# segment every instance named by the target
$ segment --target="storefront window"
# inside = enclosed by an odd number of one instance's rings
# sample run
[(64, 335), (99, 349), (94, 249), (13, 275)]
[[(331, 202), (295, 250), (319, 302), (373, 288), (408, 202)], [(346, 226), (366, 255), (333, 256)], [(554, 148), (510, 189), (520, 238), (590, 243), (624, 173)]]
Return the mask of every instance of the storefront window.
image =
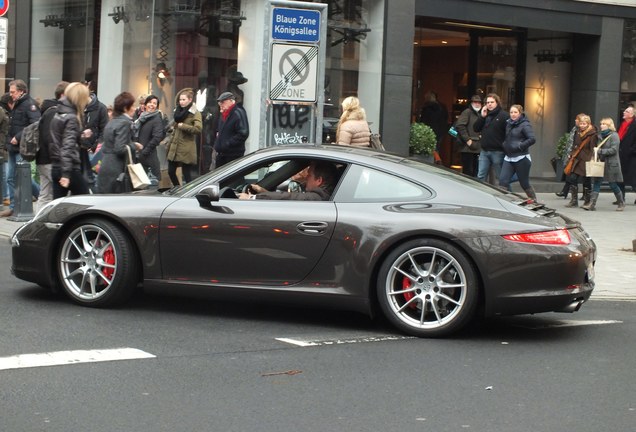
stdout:
[(327, 60), (325, 78), (325, 122), (328, 126), (323, 131), (323, 140), (335, 139), (335, 127), (340, 115), (340, 104), (347, 96), (358, 96), (367, 113), (367, 117), (373, 131), (378, 133), (380, 100), (384, 5), (384, 0), (332, 0), (327, 2), (329, 6)]
[(62, 80), (71, 81), (89, 81), (95, 78), (97, 67), (99, 42), (98, 38), (100, 21), (99, 16), (99, 0), (32, 0), (32, 19), (31, 72), (30, 77), (17, 77), (30, 81), (30, 93), (35, 97), (42, 99), (53, 97), (54, 90), (57, 83)]
[(621, 105), (619, 108), (619, 114), (617, 118), (621, 118), (620, 112), (629, 104), (636, 104), (636, 21), (626, 21), (623, 38), (623, 45), (621, 71), (621, 85), (620, 83)]
[[(263, 51), (264, 25), (265, 3), (261, 0), (32, 0), (31, 94), (40, 98), (51, 98), (58, 81), (87, 81), (103, 103), (111, 104), (117, 94), (127, 90), (136, 96), (154, 94), (159, 97), (161, 111), (171, 114), (176, 93), (182, 88), (191, 87), (201, 93), (197, 104), (204, 115), (214, 116), (217, 108), (215, 98), (223, 91), (234, 91), (246, 109), (252, 129), (248, 143), (248, 151), (264, 146), (263, 136), (258, 134), (264, 115), (263, 87), (267, 81), (269, 53)], [(332, 132), (340, 115), (340, 102), (349, 95), (356, 95), (360, 98), (372, 127), (376, 132), (379, 124), (384, 11), (384, 0), (328, 0), (328, 7), (328, 29), (322, 40), (325, 51), (325, 81), (318, 86), (322, 93), (318, 100), (324, 102), (323, 138)]]

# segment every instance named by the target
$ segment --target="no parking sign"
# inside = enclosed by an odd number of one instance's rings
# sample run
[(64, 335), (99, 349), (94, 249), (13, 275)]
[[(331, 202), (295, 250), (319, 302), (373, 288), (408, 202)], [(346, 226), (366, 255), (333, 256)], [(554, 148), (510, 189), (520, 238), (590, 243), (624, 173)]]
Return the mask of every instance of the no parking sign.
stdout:
[(0, 17), (5, 15), (8, 11), (9, 7), (9, 0), (0, 0)]

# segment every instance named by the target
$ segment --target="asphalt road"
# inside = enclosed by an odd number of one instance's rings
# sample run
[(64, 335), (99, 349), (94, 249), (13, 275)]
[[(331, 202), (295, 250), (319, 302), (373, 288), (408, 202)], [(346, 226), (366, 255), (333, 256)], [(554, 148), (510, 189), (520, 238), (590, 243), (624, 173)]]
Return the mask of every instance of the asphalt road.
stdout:
[(576, 314), (550, 314), (496, 319), (480, 324), (456, 338), (441, 340), (406, 339), (386, 325), (356, 314), (243, 303), (225, 303), (158, 295), (139, 295), (123, 309), (99, 310), (79, 307), (34, 285), (17, 280), (9, 274), (10, 248), (2, 241), (0, 251), (0, 362), (21, 354), (132, 348), (151, 354), (151, 358), (0, 370), (0, 431), (390, 431), (562, 431), (632, 431), (636, 422), (636, 317), (636, 302), (592, 300)]

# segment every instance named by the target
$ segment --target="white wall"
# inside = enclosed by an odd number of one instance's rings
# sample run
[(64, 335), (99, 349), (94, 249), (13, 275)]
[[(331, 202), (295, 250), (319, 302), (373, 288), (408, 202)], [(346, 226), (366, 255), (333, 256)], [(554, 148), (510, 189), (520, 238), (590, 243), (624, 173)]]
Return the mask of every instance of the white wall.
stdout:
[(552, 49), (558, 53), (565, 49), (571, 48), (569, 39), (556, 39), (552, 40), (541, 40), (536, 42), (528, 41), (527, 54), (526, 85), (524, 110), (533, 127), (537, 141), (531, 148), (532, 166), (531, 177), (554, 177), (555, 173), (550, 163), (550, 159), (555, 156), (555, 147), (559, 137), (570, 130), (574, 120), (568, 118), (568, 111), (570, 95), (571, 62), (556, 62), (552, 63), (546, 62), (538, 63), (534, 54), (543, 49)]

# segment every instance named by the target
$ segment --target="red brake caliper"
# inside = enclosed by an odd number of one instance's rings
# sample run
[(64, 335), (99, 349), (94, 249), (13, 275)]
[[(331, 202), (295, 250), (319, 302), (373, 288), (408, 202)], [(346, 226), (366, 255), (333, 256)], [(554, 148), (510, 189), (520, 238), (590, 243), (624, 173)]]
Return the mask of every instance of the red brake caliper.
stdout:
[[(108, 246), (106, 250), (104, 251), (103, 255), (103, 259), (106, 264), (113, 265), (115, 264), (115, 255), (112, 246)], [(114, 268), (108, 267), (107, 267), (103, 269), (104, 276), (105, 275), (108, 279), (112, 279), (112, 276), (114, 272)]]
[[(402, 288), (403, 290), (407, 290), (411, 288), (412, 287), (412, 283), (410, 279), (404, 276), (402, 284)], [(403, 295), (405, 299), (407, 302), (411, 300), (414, 296), (413, 292), (405, 292)], [(417, 302), (414, 302), (409, 305), (410, 308), (415, 309), (417, 308)]]

